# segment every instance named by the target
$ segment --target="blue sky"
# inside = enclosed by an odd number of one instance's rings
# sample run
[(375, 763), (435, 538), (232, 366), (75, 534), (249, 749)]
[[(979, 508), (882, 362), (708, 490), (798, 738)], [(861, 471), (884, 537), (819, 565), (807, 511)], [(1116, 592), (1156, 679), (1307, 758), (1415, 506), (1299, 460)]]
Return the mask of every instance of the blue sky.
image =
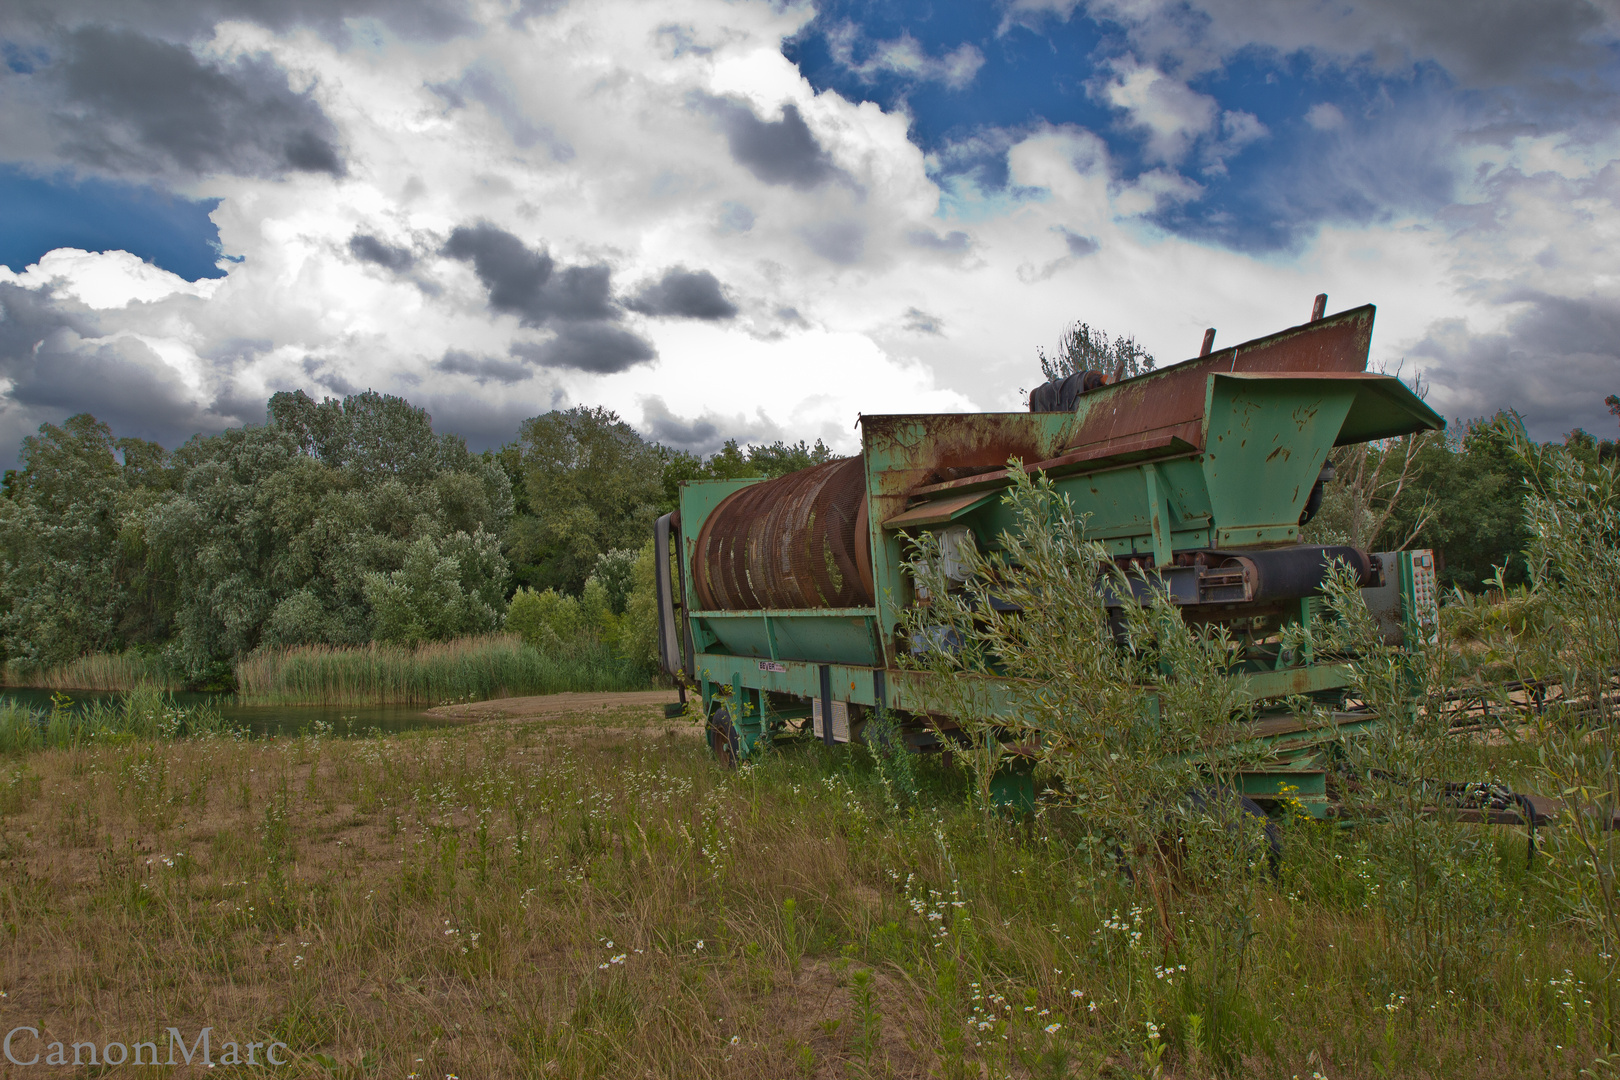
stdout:
[[(1145, 132), (1099, 90), (1110, 64), (1132, 56), (1120, 27), (1104, 18), (1050, 16), (1011, 26), (997, 6), (834, 2), (819, 5), (817, 17), (783, 49), (816, 88), (910, 112), (912, 137), (921, 148), (940, 157), (937, 173), (943, 180), (965, 177), (989, 193), (1007, 186), (1006, 159), (993, 140), (981, 148), (978, 137), (1050, 124), (1082, 126), (1103, 135), (1122, 176), (1129, 179), (1165, 164)], [(1188, 89), (1212, 99), (1220, 111), (1249, 115), (1265, 132), (1230, 150), (1223, 148), (1219, 123), (1199, 140), (1186, 173), (1205, 189), (1199, 199), (1152, 214), (1149, 219), (1175, 234), (1258, 253), (1297, 248), (1322, 222), (1356, 223), (1407, 210), (1434, 211), (1453, 197), (1453, 177), (1436, 144), (1415, 145), (1375, 169), (1348, 167), (1346, 147), (1360, 144), (1371, 132), (1403, 126), (1460, 96), (1445, 72), (1429, 61), (1391, 72), (1373, 71), (1353, 57), (1335, 63), (1300, 50), (1289, 53), (1258, 45), (1241, 49), (1218, 68), (1187, 79)], [(860, 70), (902, 36), (915, 40), (924, 53), (939, 57), (971, 45), (983, 60), (970, 84), (924, 81), (893, 69)], [(1326, 104), (1339, 111), (1334, 127), (1311, 124), (1309, 112)]]
[(352, 0), (267, 6), (248, 0), (19, 0), (0, 20), (0, 459), (40, 423), (89, 409), (123, 432), (175, 443), (196, 432), (262, 419), (264, 398), (282, 388), (334, 394), (370, 387), (406, 395), (478, 446), (503, 442), (522, 418), (562, 404), (609, 404), (654, 437), (702, 451), (722, 439), (823, 438), (846, 447), (858, 412), (1019, 408), (1036, 352), (1075, 318), (1137, 336), (1166, 363), (1192, 353), (1208, 324), (1228, 343), (1296, 323), (1320, 290), (1333, 308), (1379, 304), (1373, 363), (1425, 379), (1433, 404), (1457, 421), (1515, 406), (1542, 437), (1612, 425), (1601, 397), (1620, 390), (1620, 353), (1596, 327), (1620, 326), (1620, 292), (1609, 253), (1620, 225), (1619, 24), (1598, 0), (1501, 0), (1462, 17), (1440, 0), (1006, 0), (960, 4), (692, 0), (525, 3), (520, 0)]
[(19, 272), (55, 248), (72, 247), (95, 251), (124, 250), (189, 280), (223, 276), (218, 230), (209, 216), (219, 203), (217, 199), (188, 199), (152, 186), (124, 184), (88, 177), (30, 175), (14, 167), (0, 167), (0, 205), (6, 208), (0, 219), (0, 264)]

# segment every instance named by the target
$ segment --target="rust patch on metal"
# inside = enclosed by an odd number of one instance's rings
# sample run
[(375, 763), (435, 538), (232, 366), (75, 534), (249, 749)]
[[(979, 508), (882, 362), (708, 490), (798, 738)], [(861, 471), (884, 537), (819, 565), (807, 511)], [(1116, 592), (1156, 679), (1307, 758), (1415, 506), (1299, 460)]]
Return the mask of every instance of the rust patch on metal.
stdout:
[(863, 558), (860, 548), (869, 542), (863, 511), (866, 501), (863, 463), (858, 457), (835, 460), (741, 489), (722, 501), (708, 517), (698, 536), (693, 567), (694, 585), (706, 610), (789, 609), (866, 606), (874, 601), (869, 557)]
[(1054, 430), (1047, 416), (1025, 413), (995, 413), (987, 414), (935, 414), (863, 415), (862, 426), (867, 449), (881, 457), (884, 466), (875, 473), (873, 512), (883, 522), (905, 511), (909, 495), (931, 485), (972, 484), (976, 479), (993, 483), (1004, 476), (1006, 461), (1015, 457), (1026, 463), (1048, 459), (1066, 443), (1065, 430)]

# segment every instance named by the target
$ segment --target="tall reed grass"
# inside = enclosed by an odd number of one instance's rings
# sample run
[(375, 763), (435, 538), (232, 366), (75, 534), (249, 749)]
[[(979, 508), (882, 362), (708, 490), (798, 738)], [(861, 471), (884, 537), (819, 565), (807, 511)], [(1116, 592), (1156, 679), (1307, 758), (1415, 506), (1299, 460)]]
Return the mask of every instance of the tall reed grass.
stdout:
[(72, 748), (100, 742), (116, 742), (124, 738), (177, 738), (205, 734), (230, 734), (234, 731), (214, 704), (178, 705), (166, 691), (149, 685), (136, 687), (114, 702), (93, 702), (77, 708), (67, 695), (55, 694), (51, 710), (32, 709), (9, 699), (0, 699), (0, 754), (20, 754), (35, 750)]
[(14, 664), (6, 665), (5, 680), (8, 685), (63, 690), (124, 691), (145, 685), (171, 691), (184, 689), (184, 680), (157, 657), (129, 651), (122, 653), (103, 653), (91, 654), (48, 668), (30, 669)]
[(380, 644), (358, 647), (307, 646), (262, 650), (237, 662), (238, 702), (251, 705), (329, 704), (346, 705), (393, 703), (435, 705), (449, 702), (568, 691), (623, 691), (647, 689), (652, 680), (642, 666), (615, 655), (604, 645), (586, 644), (562, 653), (536, 651), (513, 635), (489, 635), (415, 647)]

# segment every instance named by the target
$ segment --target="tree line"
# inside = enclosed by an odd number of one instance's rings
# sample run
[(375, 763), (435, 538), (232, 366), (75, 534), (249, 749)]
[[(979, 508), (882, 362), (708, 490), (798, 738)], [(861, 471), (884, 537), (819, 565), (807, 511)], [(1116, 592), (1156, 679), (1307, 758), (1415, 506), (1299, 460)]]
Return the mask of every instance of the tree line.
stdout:
[[(1306, 540), (1349, 543), (1370, 551), (1432, 548), (1439, 556), (1439, 583), (1444, 590), (1483, 591), (1499, 574), (1509, 587), (1529, 581), (1523, 554), (1529, 539), (1522, 512), (1528, 478), (1522, 458), (1512, 449), (1520, 418), (1505, 411), (1491, 417), (1468, 420), (1453, 430), (1340, 448), (1332, 454), (1335, 478), (1325, 486), (1322, 508), (1304, 532)], [(1620, 462), (1620, 445), (1577, 428), (1566, 435), (1561, 444), (1578, 460), (1590, 465)]]
[(136, 651), (154, 655), (195, 686), (228, 683), (233, 661), (261, 647), (440, 640), (502, 628), (514, 589), (578, 598), (593, 580), (609, 614), (620, 617), (630, 608), (634, 565), (657, 515), (673, 508), (681, 479), (776, 475), (831, 457), (821, 442), (740, 447), (734, 440), (706, 458), (648, 441), (606, 408), (572, 408), (532, 418), (500, 450), (474, 454), (458, 436), (435, 432), (429, 414), (402, 398), (370, 392), (317, 402), (300, 390), (270, 397), (266, 423), (197, 436), (172, 451), (150, 441), (118, 436), (96, 417), (81, 413), (23, 440), (19, 469), (7, 471), (0, 487), (0, 655), (13, 677), (93, 653)]
[[(273, 395), (265, 423), (195, 437), (176, 450), (116, 433), (86, 413), (23, 440), (20, 465), (0, 483), (0, 657), (13, 675), (98, 653), (138, 650), (198, 686), (228, 683), (233, 661), (262, 647), (432, 641), (512, 627), (540, 646), (561, 647), (577, 627), (652, 663), (650, 602), (651, 558), (645, 551), (654, 517), (674, 508), (683, 479), (781, 475), (832, 457), (824, 443), (727, 444), (707, 458), (648, 440), (606, 408), (575, 407), (531, 418), (498, 450), (472, 454), (459, 437), (435, 432), (428, 412), (399, 397), (370, 392), (317, 402), (302, 391)], [(1508, 583), (1524, 581), (1523, 474), (1507, 431), (1511, 416), (1469, 421), (1457, 431), (1336, 451), (1337, 474), (1306, 539), (1351, 542), (1374, 551), (1425, 545), (1442, 553), (1442, 585), (1478, 591), (1504, 567)], [(1616, 459), (1616, 443), (1576, 429), (1563, 444), (1592, 463)]]

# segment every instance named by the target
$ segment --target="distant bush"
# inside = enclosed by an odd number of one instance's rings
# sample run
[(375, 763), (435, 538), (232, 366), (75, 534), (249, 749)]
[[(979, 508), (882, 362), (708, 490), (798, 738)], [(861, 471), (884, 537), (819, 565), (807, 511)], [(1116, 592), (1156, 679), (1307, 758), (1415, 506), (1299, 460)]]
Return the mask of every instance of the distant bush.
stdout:
[(505, 629), (536, 649), (554, 652), (563, 650), (569, 643), (576, 643), (584, 625), (579, 599), (548, 589), (538, 592), (525, 587), (519, 589), (509, 605), (505, 621)]
[(615, 655), (650, 672), (656, 667), (656, 596), (654, 590), (654, 549), (650, 541), (638, 551), (619, 550), (603, 554), (598, 561), (598, 572), (588, 579), (579, 598), (548, 589), (539, 592), (521, 587), (510, 602), (503, 628), (542, 652), (563, 654), (581, 645), (608, 647)]

